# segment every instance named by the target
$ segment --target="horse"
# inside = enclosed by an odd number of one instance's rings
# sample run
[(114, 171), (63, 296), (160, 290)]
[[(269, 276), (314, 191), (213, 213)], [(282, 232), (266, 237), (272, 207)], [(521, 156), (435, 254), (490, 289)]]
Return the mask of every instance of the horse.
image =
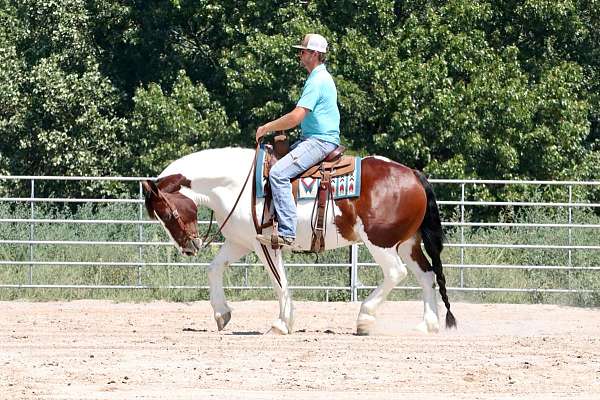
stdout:
[[(456, 320), (450, 309), (440, 254), (443, 248), (443, 233), (435, 193), (423, 173), (381, 156), (369, 156), (361, 159), (361, 192), (359, 197), (335, 200), (326, 220), (325, 239), (326, 250), (363, 242), (383, 273), (383, 280), (361, 304), (356, 324), (356, 333), (363, 336), (373, 333), (377, 310), (394, 287), (407, 276), (407, 267), (414, 273), (422, 289), (424, 307), (423, 320), (417, 325), (417, 329), (428, 333), (440, 330), (435, 287), (436, 281), (446, 310), (445, 328), (456, 327)], [(204, 150), (184, 156), (168, 165), (156, 180), (142, 180), (146, 208), (150, 218), (159, 220), (182, 255), (194, 256), (202, 247), (202, 240), (198, 237), (197, 212), (199, 206), (211, 208), (226, 240), (208, 267), (210, 300), (218, 330), (223, 330), (231, 318), (231, 309), (227, 303), (223, 286), (223, 273), (228, 266), (253, 251), (267, 268), (279, 303), (279, 314), (267, 332), (278, 334), (289, 334), (293, 332), (293, 306), (281, 252), (260, 244), (256, 239), (256, 231), (252, 215), (252, 188), (247, 183), (246, 173), (251, 167), (256, 154), (252, 149), (230, 147)], [(296, 248), (310, 250), (312, 231), (310, 227), (313, 208), (313, 200), (299, 200), (297, 205), (298, 215)], [(256, 199), (255, 204), (257, 213), (263, 212), (264, 199)], [(431, 263), (422, 251), (421, 242), (430, 258)]]

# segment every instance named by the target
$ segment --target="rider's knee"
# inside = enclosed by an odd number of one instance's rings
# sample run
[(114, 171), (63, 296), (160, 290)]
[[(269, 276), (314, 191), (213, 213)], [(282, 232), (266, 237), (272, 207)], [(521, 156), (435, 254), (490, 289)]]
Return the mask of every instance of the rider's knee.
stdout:
[(286, 176), (283, 172), (276, 168), (272, 168), (269, 174), (269, 178), (271, 185), (285, 183), (290, 181), (289, 177)]

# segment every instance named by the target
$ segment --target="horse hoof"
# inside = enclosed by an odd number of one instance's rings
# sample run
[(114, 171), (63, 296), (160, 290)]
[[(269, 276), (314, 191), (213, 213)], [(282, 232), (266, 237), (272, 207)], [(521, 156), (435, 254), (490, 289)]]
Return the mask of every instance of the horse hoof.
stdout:
[(371, 329), (375, 323), (375, 317), (366, 313), (360, 313), (357, 320), (357, 329), (356, 334), (359, 336), (366, 336), (371, 333)]
[(439, 331), (439, 323), (436, 321), (422, 321), (422, 322), (418, 324), (415, 328), (417, 331), (428, 334), (431, 333), (438, 333)]
[(222, 331), (231, 319), (231, 312), (227, 312), (223, 314), (216, 314), (215, 316), (216, 324), (217, 322), (218, 331)]
[(371, 333), (370, 332), (367, 328), (363, 327), (357, 327), (357, 330), (356, 335), (359, 336), (367, 336)]
[(415, 330), (422, 333), (428, 333), (427, 324), (424, 322), (426, 321), (423, 321), (416, 326), (415, 325)]
[(280, 320), (275, 320), (277, 321), (274, 321), (271, 328), (265, 333), (267, 334), (286, 335), (290, 333), (287, 327), (284, 322)]

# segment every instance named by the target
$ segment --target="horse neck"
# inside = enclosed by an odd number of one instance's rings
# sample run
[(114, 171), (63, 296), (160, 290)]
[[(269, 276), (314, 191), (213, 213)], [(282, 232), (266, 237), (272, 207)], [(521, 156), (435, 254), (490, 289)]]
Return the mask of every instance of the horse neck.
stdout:
[(229, 212), (229, 210), (242, 187), (253, 158), (253, 150), (234, 148), (208, 150), (192, 154), (176, 161), (167, 168), (161, 175), (179, 173), (191, 180), (191, 188), (182, 188), (180, 192), (194, 201), (197, 206), (203, 206), (213, 209), (217, 215)]

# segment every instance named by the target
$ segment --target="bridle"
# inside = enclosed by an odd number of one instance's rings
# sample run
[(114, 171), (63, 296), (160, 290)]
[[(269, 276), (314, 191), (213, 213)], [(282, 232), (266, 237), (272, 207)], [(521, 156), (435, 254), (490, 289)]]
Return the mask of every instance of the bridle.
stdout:
[[(152, 182), (152, 190), (157, 195), (157, 199), (163, 202), (169, 211), (171, 217), (177, 222), (178, 226), (184, 234), (186, 239), (192, 243), (198, 252), (206, 248), (219, 236), (235, 210), (239, 202), (254, 168), (255, 166), (256, 157), (255, 157), (243, 185), (231, 210), (215, 234), (210, 235), (210, 231), (212, 227), (214, 212), (211, 210), (209, 226), (202, 238), (199, 237), (197, 233), (193, 233), (186, 225), (183, 221), (180, 214), (175, 206), (164, 196), (160, 194), (160, 191), (154, 182)], [(258, 144), (257, 146), (256, 152), (258, 149)]]
[[(179, 227), (185, 235), (187, 240), (193, 244), (197, 251), (203, 250), (210, 245), (219, 234), (220, 234), (238, 205), (249, 179), (256, 167), (257, 158), (261, 140), (260, 139), (257, 143), (253, 160), (242, 188), (231, 210), (215, 234), (209, 236), (213, 221), (213, 210), (211, 213), (209, 226), (202, 240), (195, 234), (190, 231), (182, 220), (181, 216), (176, 208), (166, 197), (161, 195), (160, 191), (154, 182), (150, 181), (152, 190), (156, 194), (158, 199), (163, 202), (170, 213), (171, 217), (175, 219)], [(281, 278), (274, 263), (265, 246), (261, 244), (261, 248), (265, 256), (267, 263), (277, 282), (280, 288), (282, 287)], [(252, 215), (257, 234), (262, 231), (262, 227), (258, 226), (255, 207), (256, 193), (255, 180), (253, 180), (252, 195)]]
[[(184, 234), (186, 239), (192, 243), (197, 250), (204, 248), (198, 243), (204, 242), (199, 237), (197, 233), (193, 232), (184, 222), (178, 210), (167, 197), (161, 194), (160, 191), (153, 181), (151, 185), (156, 196), (157, 200), (161, 201), (165, 206), (168, 210), (170, 218), (174, 219), (180, 229)], [(212, 210), (211, 212), (211, 226), (212, 224)], [(210, 231), (210, 225), (209, 228)]]

